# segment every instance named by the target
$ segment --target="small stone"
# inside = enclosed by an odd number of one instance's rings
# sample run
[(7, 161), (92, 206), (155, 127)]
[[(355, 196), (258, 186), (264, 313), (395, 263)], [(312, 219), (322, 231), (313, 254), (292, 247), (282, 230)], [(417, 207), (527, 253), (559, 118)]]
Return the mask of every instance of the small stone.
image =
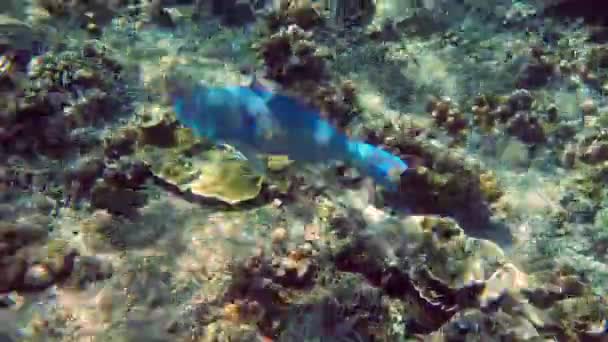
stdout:
[(48, 284), (52, 281), (52, 277), (47, 266), (41, 265), (32, 265), (27, 271), (25, 275), (24, 283), (31, 287), (38, 288), (43, 288), (47, 284)]
[(310, 241), (317, 240), (320, 238), (320, 228), (318, 224), (309, 224), (305, 226), (305, 232), (304, 237), (306, 241)]
[(274, 208), (278, 208), (282, 206), (283, 202), (279, 199), (277, 198), (272, 201), (272, 205)]
[(284, 242), (288, 237), (288, 230), (283, 227), (279, 227), (274, 230), (271, 234), (271, 239), (273, 244), (280, 244)]
[(581, 109), (584, 115), (591, 115), (596, 113), (597, 111), (597, 106), (595, 102), (591, 99), (588, 98), (583, 101), (581, 105)]
[(223, 311), (223, 318), (234, 323), (238, 323), (241, 319), (240, 307), (239, 305), (234, 303), (231, 303), (224, 306)]

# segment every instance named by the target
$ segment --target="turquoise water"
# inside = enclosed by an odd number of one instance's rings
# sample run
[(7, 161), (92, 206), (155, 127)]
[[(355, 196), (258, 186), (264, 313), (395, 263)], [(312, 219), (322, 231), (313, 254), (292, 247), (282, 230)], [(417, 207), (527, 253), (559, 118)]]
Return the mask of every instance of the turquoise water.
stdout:
[[(608, 112), (605, 95), (608, 85), (608, 23), (602, 1), (539, 0), (449, 1), (346, 1), (72, 1), (3, 1), (0, 14), (0, 341), (492, 341), (513, 340), (602, 341), (605, 336), (608, 278), (608, 195), (605, 188), (608, 166)], [(356, 158), (334, 140), (366, 143)], [(218, 97), (208, 89), (228, 90)]]

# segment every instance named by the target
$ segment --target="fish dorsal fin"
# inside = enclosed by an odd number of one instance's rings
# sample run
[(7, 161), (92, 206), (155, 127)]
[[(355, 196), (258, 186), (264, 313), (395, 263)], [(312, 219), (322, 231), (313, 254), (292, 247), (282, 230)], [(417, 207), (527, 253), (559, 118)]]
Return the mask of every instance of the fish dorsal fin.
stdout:
[(257, 93), (260, 92), (269, 92), (270, 90), (260, 82), (255, 72), (254, 74), (252, 75), (249, 87), (254, 91)]

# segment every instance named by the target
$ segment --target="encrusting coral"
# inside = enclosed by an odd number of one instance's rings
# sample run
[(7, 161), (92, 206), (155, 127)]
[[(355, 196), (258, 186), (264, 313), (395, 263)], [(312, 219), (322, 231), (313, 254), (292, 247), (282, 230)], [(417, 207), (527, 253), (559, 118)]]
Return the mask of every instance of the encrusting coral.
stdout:
[[(189, 31), (190, 19), (184, 19), (184, 31), (151, 31), (142, 17), (128, 38), (120, 22), (142, 14), (155, 23), (172, 3), (152, 0), (147, 8), (122, 2), (40, 1), (54, 18), (72, 17), (97, 34), (98, 41), (74, 42), (40, 51), (30, 24), (0, 18), (0, 49), (0, 101), (5, 105), (0, 118), (0, 268), (7, 271), (0, 283), (0, 305), (30, 321), (23, 333), (26, 340), (52, 338), (154, 340), (336, 340), (395, 341), (415, 338), (436, 341), (603, 340), (607, 302), (593, 293), (606, 284), (601, 274), (607, 248), (605, 183), (607, 172), (606, 108), (599, 94), (606, 80), (606, 51), (599, 42), (575, 55), (575, 42), (554, 38), (553, 25), (510, 38), (502, 30), (497, 40), (504, 49), (487, 49), (485, 38), (469, 37), (469, 21), (443, 32), (427, 17), (383, 23), (379, 32), (362, 28), (375, 10), (365, 1), (342, 2), (338, 28), (328, 24), (324, 5), (292, 1), (265, 19), (261, 38), (250, 30), (208, 33), (211, 18)], [(166, 64), (180, 64), (189, 76), (203, 78), (211, 84), (234, 85), (242, 76), (233, 62), (251, 59), (265, 67), (266, 77), (280, 84), (284, 91), (316, 106), (337, 126), (395, 154), (409, 163), (397, 192), (378, 191), (347, 167), (306, 169), (279, 156), (268, 159), (269, 173), (259, 177), (229, 146), (215, 146), (179, 125), (164, 100)], [(424, 66), (424, 52), (445, 63), (461, 45), (474, 46), (480, 66), (497, 78), (505, 76), (508, 86), (468, 89), (459, 81), (456, 90), (427, 88), (408, 76), (386, 86), (340, 62), (349, 59), (362, 68), (402, 75)], [(509, 177), (532, 177), (539, 168), (551, 169), (541, 182), (560, 181), (538, 218), (526, 214)], [(504, 24), (503, 30), (537, 25), (526, 9), (482, 9)], [(502, 225), (522, 233), (513, 250), (473, 235), (493, 236)], [(379, 109), (360, 105), (361, 97), (395, 87), (396, 97), (388, 95)], [(225, 25), (236, 19), (226, 11), (238, 2), (212, 2)], [(458, 3), (424, 2), (430, 14)], [(374, 51), (358, 59), (353, 43)], [(125, 13), (115, 28), (101, 24)], [(111, 46), (119, 41), (130, 46), (125, 54)], [(464, 71), (445, 67), (445, 78)], [(425, 112), (422, 98), (435, 93)], [(148, 98), (130, 102), (140, 89)], [(548, 41), (541, 49), (530, 41)], [(134, 64), (142, 74), (130, 76)], [(148, 39), (158, 44), (147, 51)], [(515, 62), (503, 60), (506, 51)], [(467, 6), (484, 7), (467, 0)]]
[(278, 82), (287, 90), (320, 109), (322, 114), (339, 127), (345, 127), (358, 114), (358, 107), (355, 90), (350, 82), (338, 83), (329, 72), (325, 60), (326, 56), (319, 53), (310, 33), (295, 25), (289, 26), (279, 26), (276, 32), (256, 45), (260, 55), (264, 60), (266, 76), (271, 80)]
[(124, 76), (121, 64), (111, 58), (93, 43), (86, 45), (79, 50), (68, 50), (60, 52), (51, 51), (37, 57), (30, 62), (31, 67), (26, 76), (16, 75), (21, 80), (13, 90), (0, 93), (1, 101), (15, 103), (0, 117), (0, 140), (2, 144), (3, 153), (15, 153), (24, 154), (41, 153), (60, 158), (76, 146), (80, 145), (84, 148), (93, 143), (89, 134), (80, 136), (72, 132), (77, 128), (89, 127), (121, 114), (121, 108), (125, 109), (128, 104), (128, 96), (115, 83)]

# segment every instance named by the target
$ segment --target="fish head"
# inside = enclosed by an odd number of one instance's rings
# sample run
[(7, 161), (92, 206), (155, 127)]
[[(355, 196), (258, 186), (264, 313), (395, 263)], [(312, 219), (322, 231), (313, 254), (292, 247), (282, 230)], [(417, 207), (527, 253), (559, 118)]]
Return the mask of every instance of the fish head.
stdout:
[(188, 84), (185, 86), (176, 86), (171, 90), (170, 95), (174, 110), (179, 121), (185, 126), (194, 130), (196, 134), (209, 138), (222, 140), (229, 139), (238, 131), (240, 123), (238, 98), (230, 88), (226, 87), (210, 87), (200, 82)]
[(207, 87), (199, 82), (195, 83), (175, 82), (168, 87), (170, 100), (177, 118), (184, 126), (192, 127), (204, 104), (207, 92)]
[(207, 86), (199, 82), (177, 83), (170, 90), (169, 94), (178, 120), (184, 125), (192, 129), (200, 136), (204, 136), (213, 139), (253, 145), (267, 143), (279, 130), (279, 126), (265, 100), (249, 87), (238, 86), (216, 87)]

